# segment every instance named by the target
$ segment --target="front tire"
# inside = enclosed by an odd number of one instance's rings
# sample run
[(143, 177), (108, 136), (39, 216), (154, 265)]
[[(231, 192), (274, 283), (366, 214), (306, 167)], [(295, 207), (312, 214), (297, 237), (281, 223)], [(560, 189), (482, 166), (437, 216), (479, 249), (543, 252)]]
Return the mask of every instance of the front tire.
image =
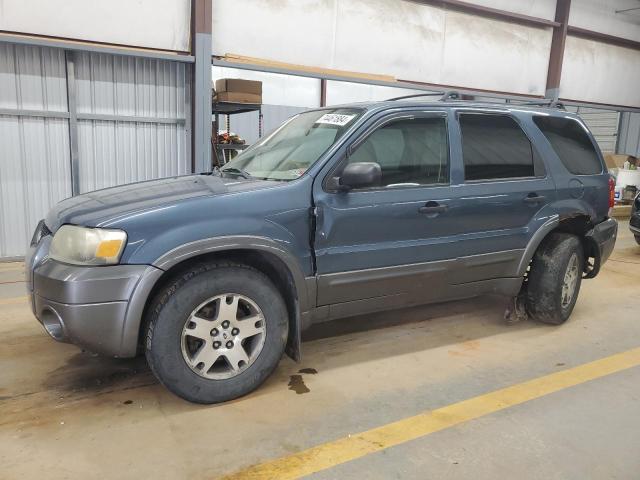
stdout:
[(570, 316), (576, 303), (581, 284), (584, 265), (584, 255), (582, 245), (578, 237), (574, 235), (561, 233), (553, 233), (546, 237), (534, 255), (528, 275), (526, 291), (526, 310), (530, 317), (541, 322), (556, 325), (564, 323)]
[(251, 392), (264, 382), (276, 367), (284, 352), (288, 329), (288, 314), (283, 298), (268, 277), (251, 267), (230, 263), (198, 264), (177, 277), (158, 293), (148, 309), (145, 349), (147, 361), (154, 374), (164, 386), (177, 395), (192, 402), (208, 404), (231, 400)]
[(639, 246), (640, 244), (640, 235), (634, 235), (636, 241)]

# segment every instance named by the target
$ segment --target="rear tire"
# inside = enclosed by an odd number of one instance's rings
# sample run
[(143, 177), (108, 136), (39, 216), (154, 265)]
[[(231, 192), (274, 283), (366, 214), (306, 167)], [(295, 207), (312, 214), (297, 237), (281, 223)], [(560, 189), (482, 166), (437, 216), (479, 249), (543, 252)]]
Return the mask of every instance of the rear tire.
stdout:
[(548, 324), (559, 325), (565, 322), (571, 314), (577, 300), (582, 278), (584, 266), (584, 256), (582, 244), (578, 237), (570, 234), (558, 233), (553, 233), (545, 238), (534, 255), (528, 275), (526, 294), (526, 309), (529, 316), (535, 320)]
[(636, 235), (634, 236), (636, 241), (638, 244), (639, 246), (640, 244), (640, 235)]
[(195, 266), (177, 277), (158, 293), (148, 308), (145, 351), (148, 364), (159, 381), (172, 392), (188, 401), (205, 404), (224, 402), (244, 395), (254, 390), (264, 382), (276, 367), (284, 352), (288, 330), (288, 314), (283, 298), (268, 277), (251, 267), (233, 263), (208, 263)]

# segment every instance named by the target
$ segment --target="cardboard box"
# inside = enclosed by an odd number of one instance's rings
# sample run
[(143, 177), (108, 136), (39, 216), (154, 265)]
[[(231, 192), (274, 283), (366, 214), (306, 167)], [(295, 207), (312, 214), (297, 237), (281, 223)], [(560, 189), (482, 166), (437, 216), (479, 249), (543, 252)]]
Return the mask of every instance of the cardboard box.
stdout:
[(262, 96), (262, 82), (258, 81), (239, 79), (218, 79), (215, 84), (215, 89), (217, 93), (228, 92), (251, 94), (251, 95)]
[(613, 154), (609, 153), (604, 155), (606, 166), (607, 164), (608, 169), (613, 169), (615, 168), (622, 169), (626, 161), (634, 165), (638, 165), (638, 160), (635, 156), (620, 154)]
[(262, 96), (257, 94), (253, 94), (241, 92), (226, 92), (217, 92), (214, 98), (214, 102), (232, 102), (237, 103), (258, 104), (262, 104)]

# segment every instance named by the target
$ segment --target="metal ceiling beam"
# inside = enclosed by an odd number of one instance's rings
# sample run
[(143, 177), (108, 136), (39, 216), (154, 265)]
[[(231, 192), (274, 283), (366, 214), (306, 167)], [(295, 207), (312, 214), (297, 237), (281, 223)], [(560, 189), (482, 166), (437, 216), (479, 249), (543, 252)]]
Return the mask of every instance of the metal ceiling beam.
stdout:
[(538, 17), (521, 14), (500, 9), (493, 8), (457, 0), (407, 0), (413, 3), (434, 6), (464, 13), (470, 13), (489, 18), (536, 27), (557, 27), (561, 25), (557, 21), (553, 21)]
[(12, 32), (0, 31), (0, 42), (43, 47), (61, 48), (67, 51), (79, 51), (101, 53), (115, 55), (130, 56), (190, 63), (194, 63), (194, 57), (190, 55), (177, 52), (169, 52), (169, 51), (102, 43), (98, 42), (88, 42), (77, 40), (61, 38), (40, 36), (31, 34), (23, 34)]
[(640, 50), (640, 41), (637, 41), (630, 39), (611, 35), (582, 28), (569, 25), (568, 28), (568, 34), (572, 36), (605, 43), (612, 45), (636, 50)]

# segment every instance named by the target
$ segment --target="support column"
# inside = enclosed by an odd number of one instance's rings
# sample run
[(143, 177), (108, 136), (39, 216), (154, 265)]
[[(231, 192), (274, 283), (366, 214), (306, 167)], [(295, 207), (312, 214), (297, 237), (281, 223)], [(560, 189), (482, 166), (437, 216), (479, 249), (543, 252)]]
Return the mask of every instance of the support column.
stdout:
[(65, 51), (66, 72), (67, 80), (67, 98), (69, 117), (69, 138), (70, 156), (71, 190), (72, 196), (80, 195), (79, 151), (78, 129), (77, 118), (77, 100), (76, 87), (75, 64), (75, 56), (73, 51)]
[(559, 97), (559, 91), (562, 69), (566, 38), (568, 28), (571, 0), (557, 0), (556, 5), (555, 19), (560, 25), (554, 28), (552, 39), (549, 61), (545, 94), (545, 97), (557, 101)]
[(323, 78), (321, 79), (320, 80), (320, 107), (324, 107), (326, 106), (327, 94), (327, 80)]
[(211, 155), (212, 118), (211, 107), (212, 102), (211, 75), (212, 39), (211, 33), (212, 29), (212, 0), (192, 0), (192, 19), (191, 52), (195, 59), (192, 78), (192, 168), (195, 173), (212, 170)]

